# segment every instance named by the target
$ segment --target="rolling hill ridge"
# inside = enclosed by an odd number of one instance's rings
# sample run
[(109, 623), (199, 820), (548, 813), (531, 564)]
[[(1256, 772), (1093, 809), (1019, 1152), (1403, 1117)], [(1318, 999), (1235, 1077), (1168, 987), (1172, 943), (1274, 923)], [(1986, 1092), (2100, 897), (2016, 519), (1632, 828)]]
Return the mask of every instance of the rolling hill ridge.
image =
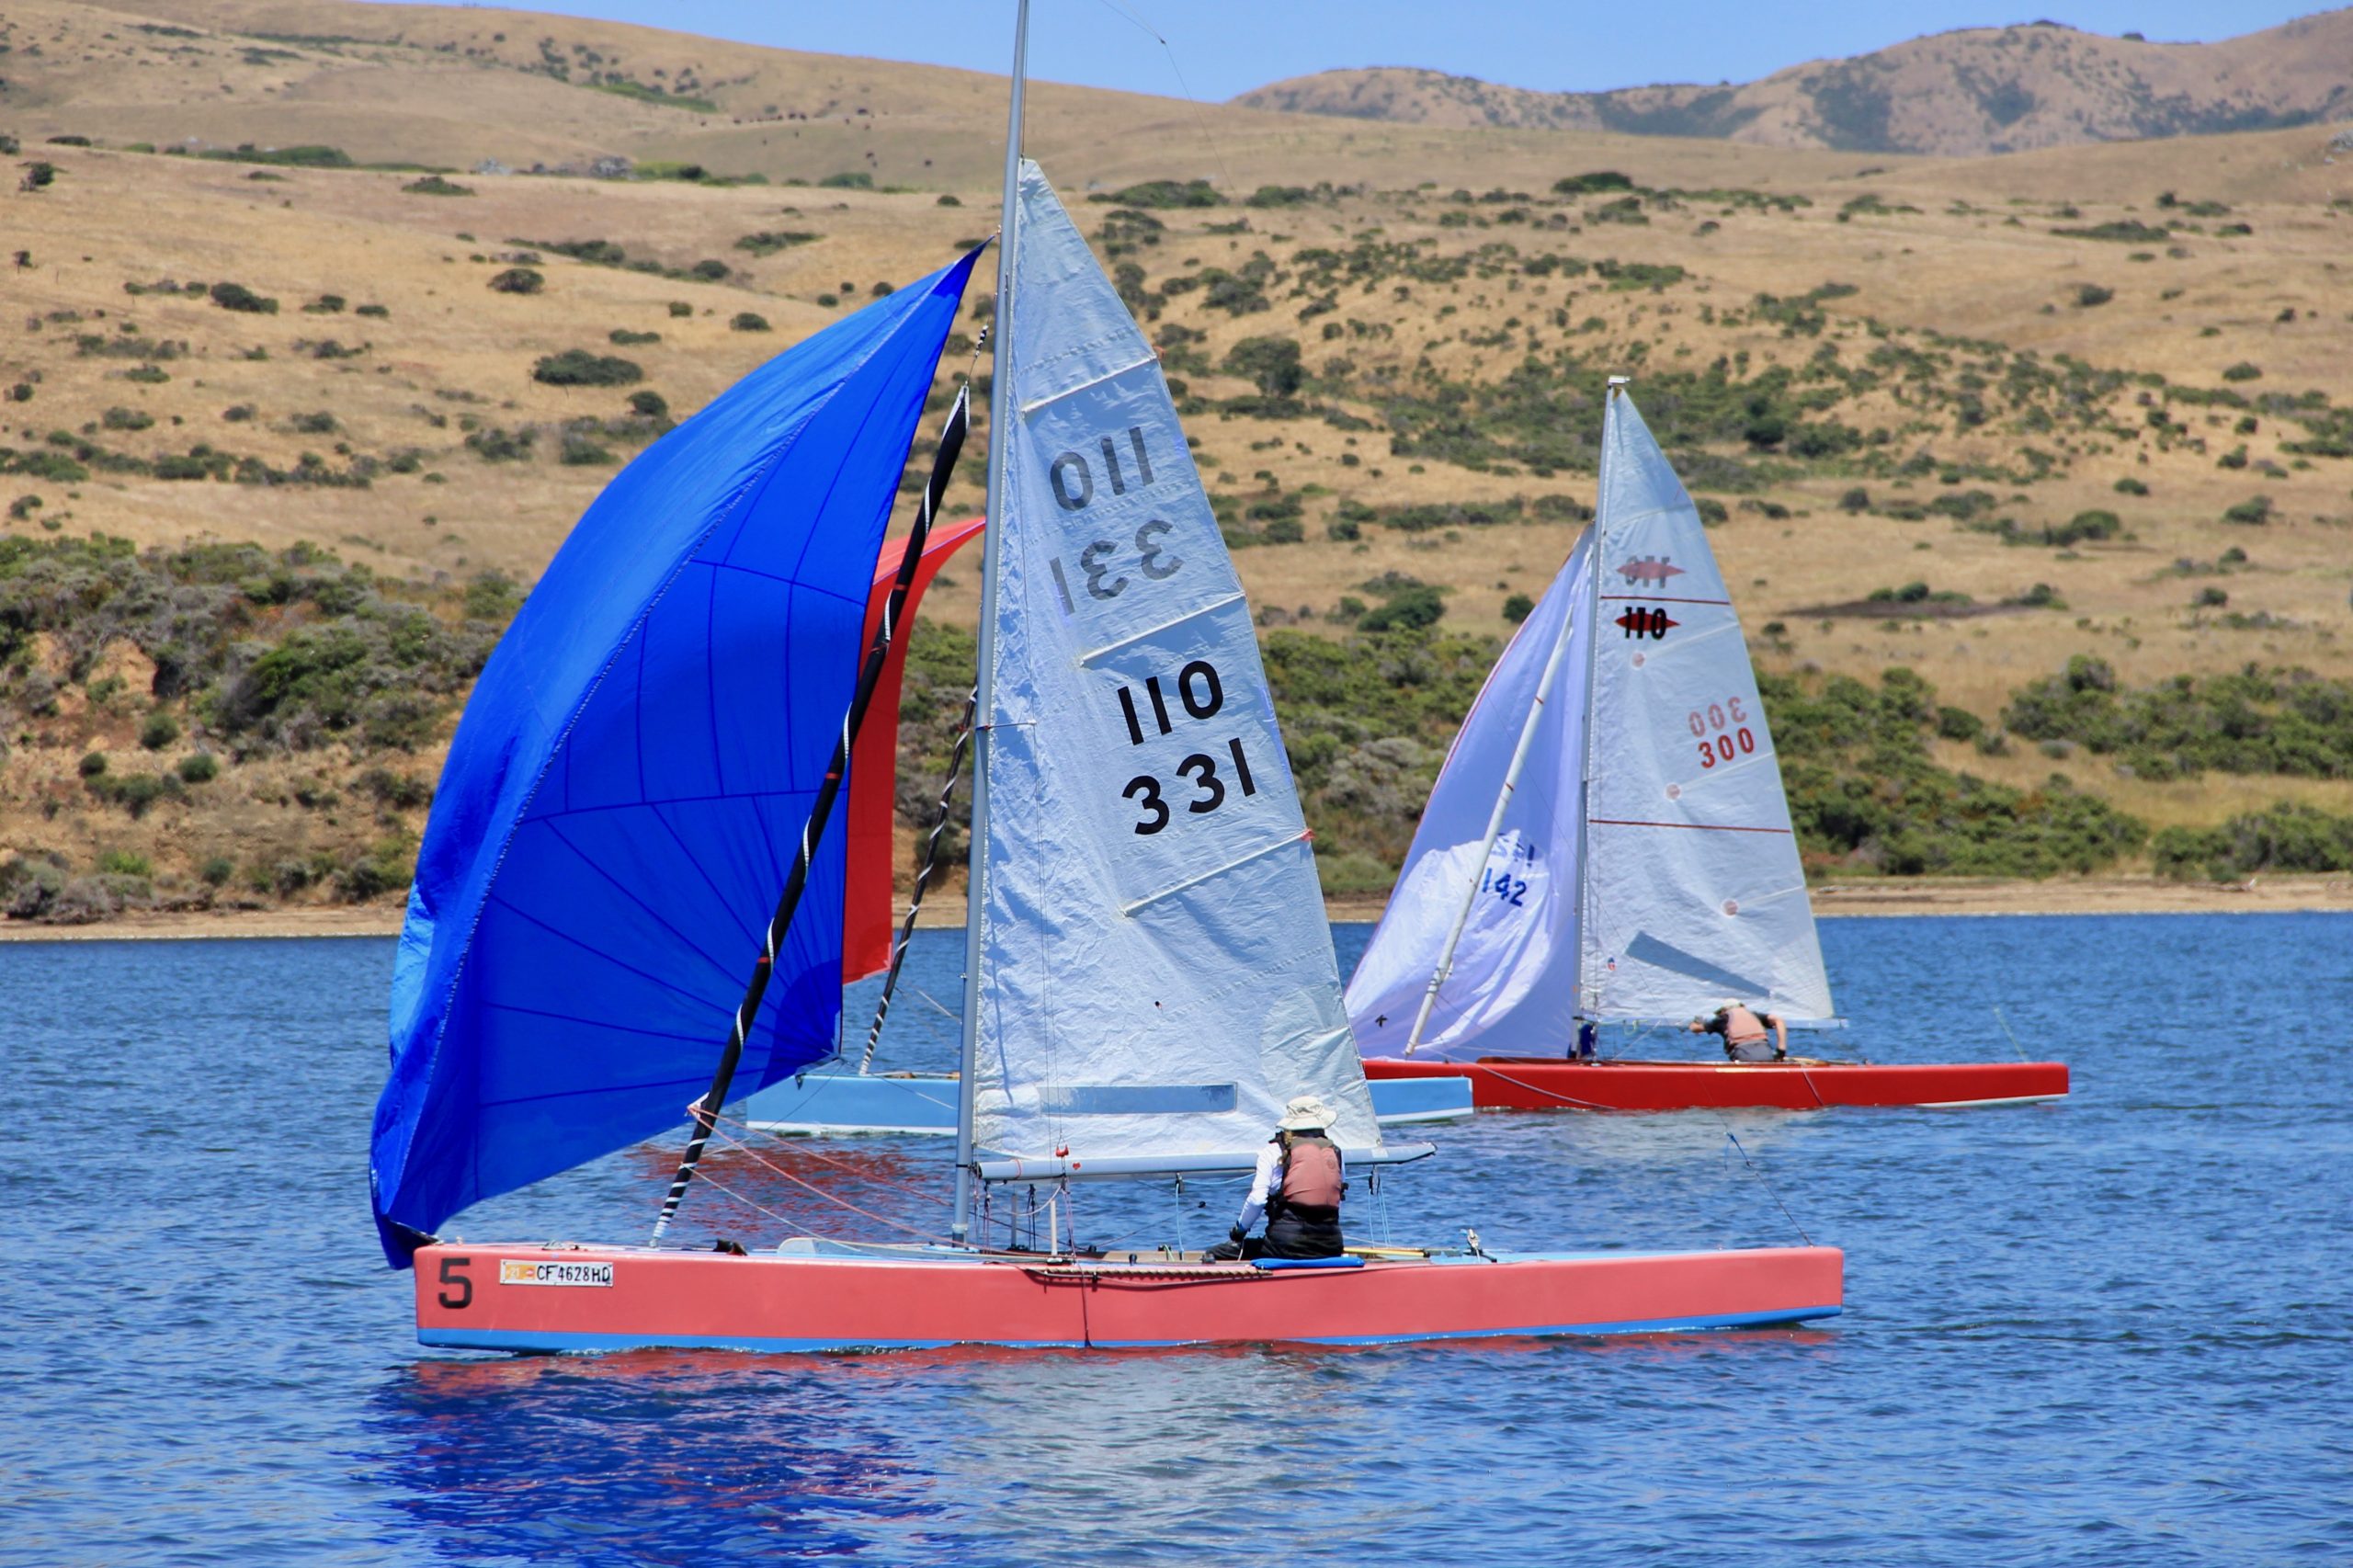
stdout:
[(1806, 62), (1745, 85), (1665, 85), (1592, 93), (1539, 92), (1426, 70), (1390, 67), (1325, 72), (1262, 86), (1232, 101), (1245, 108), (1439, 126), (1600, 131), (1656, 136), (1723, 138), (1764, 145), (1942, 155), (1982, 155), (2089, 142), (2287, 128), (2353, 116), (2353, 10), (2336, 10), (2217, 43), (2170, 44), (2091, 34), (2050, 22), (1943, 32), (1852, 58)]

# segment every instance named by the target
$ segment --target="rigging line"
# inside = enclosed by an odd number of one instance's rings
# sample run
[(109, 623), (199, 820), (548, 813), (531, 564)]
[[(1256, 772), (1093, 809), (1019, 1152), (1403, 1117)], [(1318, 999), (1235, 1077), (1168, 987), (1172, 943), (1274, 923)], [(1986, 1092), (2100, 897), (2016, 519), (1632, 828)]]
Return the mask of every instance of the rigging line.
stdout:
[(1790, 1210), (1776, 1189), (1750, 1158), (1728, 1124), (1725, 1129), (1725, 1136), (1732, 1145), (1740, 1154), (1744, 1164), (1773, 1199), (1789, 1221), (1809, 1246), (1813, 1245), (1811, 1236)]
[(754, 1210), (777, 1223), (790, 1233), (819, 1239), (832, 1239), (757, 1202), (727, 1186), (717, 1177), (705, 1171), (703, 1177), (705, 1184), (721, 1196)]
[(2006, 1021), (2001, 1007), (1997, 1005), (1992, 1008), (1995, 1017), (2022, 1062), (2029, 1061), (2028, 1054)]
[[(807, 1140), (796, 1138), (790, 1141), (798, 1151), (811, 1158), (846, 1172), (854, 1179), (888, 1187), (928, 1202), (945, 1203), (950, 1200), (939, 1193), (927, 1191), (884, 1176), (875, 1176), (844, 1161), (806, 1146)], [(780, 1143), (787, 1142), (786, 1134), (771, 1132), (749, 1121), (722, 1114), (718, 1119), (722, 1123), (733, 1124), (749, 1133), (772, 1139)], [(749, 1147), (739, 1143), (754, 1158), (765, 1165), (770, 1163)], [(779, 1169), (777, 1175), (788, 1174)]]
[(712, 1136), (721, 1140), (723, 1147), (743, 1153), (779, 1177), (806, 1190), (813, 1196), (872, 1221), (916, 1236), (927, 1242), (949, 1244), (947, 1238), (853, 1203), (778, 1166), (762, 1156), (759, 1152), (714, 1129)]
[(1483, 1063), (1474, 1063), (1476, 1069), (1502, 1081), (1537, 1095), (1581, 1108), (1600, 1111), (1613, 1110), (1617, 1108), (1568, 1096), (1513, 1076)]
[(910, 984), (910, 988), (921, 998), (940, 1013), (943, 1017), (958, 1023), (961, 1023), (961, 1014), (949, 1009), (921, 986)]
[(897, 934), (885, 980), (878, 999), (858, 1069), (862, 1076), (870, 1072), (927, 887), (937, 865), (940, 841), (950, 824), (953, 799), (967, 754), (978, 701), (977, 686), (969, 694), (938, 801), (936, 819), (925, 845), (924, 858), (914, 882), (910, 903)]
[(1142, 17), (1115, 0), (1097, 0), (1101, 4), (1150, 36), (1161, 48), (1172, 73), (1178, 84), (1181, 95), (1192, 108), (1202, 137), (1217, 161), (1229, 190), (1238, 190), (1223, 155), (1222, 144), (1211, 130), (1203, 107), (1189, 86), (1168, 40)]

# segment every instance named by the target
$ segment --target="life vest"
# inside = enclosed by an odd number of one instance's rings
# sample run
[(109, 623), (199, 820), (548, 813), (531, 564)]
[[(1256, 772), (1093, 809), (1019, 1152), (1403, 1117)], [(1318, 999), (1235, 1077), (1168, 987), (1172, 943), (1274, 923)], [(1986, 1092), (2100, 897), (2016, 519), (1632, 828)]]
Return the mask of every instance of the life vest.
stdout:
[(1738, 1054), (1740, 1047), (1760, 1045), (1768, 1039), (1768, 1030), (1757, 1015), (1747, 1007), (1737, 1005), (1726, 1010), (1724, 1034), (1728, 1052)]
[(1336, 1211), (1342, 1200), (1344, 1184), (1341, 1157), (1336, 1145), (1321, 1136), (1296, 1136), (1289, 1142), (1279, 1197), (1284, 1206)]

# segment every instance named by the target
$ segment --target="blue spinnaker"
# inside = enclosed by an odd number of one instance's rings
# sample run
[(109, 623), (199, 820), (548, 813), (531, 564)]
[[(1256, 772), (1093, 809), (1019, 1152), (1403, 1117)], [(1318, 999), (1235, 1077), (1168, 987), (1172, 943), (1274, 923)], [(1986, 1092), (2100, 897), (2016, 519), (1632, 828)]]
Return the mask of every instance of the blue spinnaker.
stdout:
[[(391, 1072), (375, 1114), (370, 1176), (378, 1227), (393, 1265), (460, 1209), (686, 1123), (687, 1105), (708, 1085), (851, 699), (874, 565), (906, 455), (976, 252), (806, 340), (752, 373), (627, 467), (577, 523), (490, 659), (458, 727), (423, 843), (392, 985)], [(837, 828), (822, 846), (734, 1082), (746, 1094), (833, 1051), (840, 1001), (844, 838)]]

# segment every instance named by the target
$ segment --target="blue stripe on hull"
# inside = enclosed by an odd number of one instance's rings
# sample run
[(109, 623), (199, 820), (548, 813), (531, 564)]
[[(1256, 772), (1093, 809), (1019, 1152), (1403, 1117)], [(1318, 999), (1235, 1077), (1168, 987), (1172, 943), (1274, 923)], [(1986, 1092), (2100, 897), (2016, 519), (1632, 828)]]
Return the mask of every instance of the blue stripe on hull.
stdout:
[[(791, 1354), (941, 1349), (962, 1344), (1021, 1349), (1100, 1349), (1165, 1348), (1233, 1343), (1229, 1341), (1157, 1340), (1115, 1341), (854, 1341), (795, 1337), (655, 1336), (581, 1333), (547, 1335), (493, 1330), (419, 1330), (419, 1343), (434, 1347), (537, 1353), (600, 1352), (654, 1348), (700, 1349)], [(1831, 1305), (1796, 1310), (1662, 1319), (1358, 1336), (1298, 1335), (1264, 1343), (1347, 1346), (1483, 1339), (1672, 1333), (1778, 1326), (1839, 1315), (1842, 1306)]]

